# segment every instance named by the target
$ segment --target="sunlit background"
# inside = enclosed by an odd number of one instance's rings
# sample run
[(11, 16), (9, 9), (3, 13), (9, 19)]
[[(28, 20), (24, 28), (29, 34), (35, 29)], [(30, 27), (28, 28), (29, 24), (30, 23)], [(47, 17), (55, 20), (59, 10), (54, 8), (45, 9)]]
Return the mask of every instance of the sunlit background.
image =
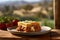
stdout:
[[(52, 27), (50, 28), (54, 28), (54, 20), (53, 7), (53, 0), (0, 0), (0, 22), (4, 23), (8, 23), (12, 21), (11, 20), (15, 19), (19, 19), (21, 21), (30, 20), (34, 21), (38, 21), (42, 23), (42, 25)], [(7, 19), (6, 20), (6, 18), (7, 18)]]
[(0, 2), (12, 1), (22, 1), (31, 2), (35, 2), (38, 1), (36, 2), (40, 1), (44, 1), (42, 0), (0, 0)]

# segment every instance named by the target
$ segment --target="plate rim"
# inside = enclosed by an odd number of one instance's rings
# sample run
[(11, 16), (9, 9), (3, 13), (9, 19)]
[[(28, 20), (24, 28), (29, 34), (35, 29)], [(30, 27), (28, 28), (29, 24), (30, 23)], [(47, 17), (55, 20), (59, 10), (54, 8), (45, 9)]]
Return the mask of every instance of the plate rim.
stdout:
[[(8, 29), (7, 29), (10, 33), (14, 34), (25, 35), (39, 35), (49, 33), (51, 30), (51, 28), (47, 26), (44, 26), (50, 28), (48, 31), (43, 32), (39, 31), (41, 32), (20, 32), (12, 31)], [(43, 25), (42, 27), (44, 27)]]

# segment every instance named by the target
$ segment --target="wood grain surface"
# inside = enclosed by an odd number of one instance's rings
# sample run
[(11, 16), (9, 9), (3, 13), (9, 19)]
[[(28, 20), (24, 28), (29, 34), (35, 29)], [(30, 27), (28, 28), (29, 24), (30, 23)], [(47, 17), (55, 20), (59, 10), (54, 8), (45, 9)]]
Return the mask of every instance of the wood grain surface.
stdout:
[(60, 30), (58, 29), (55, 29), (51, 30), (51, 32), (43, 35), (30, 36), (26, 36), (18, 35), (14, 35), (7, 31), (0, 30), (0, 40), (60, 40)]
[(0, 30), (0, 40), (50, 40), (50, 33), (42, 35), (32, 36), (26, 36), (14, 35), (7, 31), (4, 31)]

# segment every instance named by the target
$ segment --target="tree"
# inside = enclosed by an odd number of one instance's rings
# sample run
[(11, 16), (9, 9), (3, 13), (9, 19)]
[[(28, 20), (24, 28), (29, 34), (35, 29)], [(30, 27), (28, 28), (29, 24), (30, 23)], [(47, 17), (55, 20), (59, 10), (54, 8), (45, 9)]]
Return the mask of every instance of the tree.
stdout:
[(3, 11), (2, 12), (4, 16), (9, 15), (10, 15), (14, 12), (13, 11), (10, 7), (11, 6), (5, 6)]
[(30, 10), (34, 7), (32, 5), (26, 4), (28, 5), (23, 5), (25, 6), (21, 7), (27, 11), (28, 10)]
[(10, 9), (9, 10), (9, 6), (4, 6), (4, 10), (3, 8), (2, 12), (4, 16), (7, 15)]
[(49, 11), (50, 19), (54, 19), (54, 17), (53, 10), (51, 10)]

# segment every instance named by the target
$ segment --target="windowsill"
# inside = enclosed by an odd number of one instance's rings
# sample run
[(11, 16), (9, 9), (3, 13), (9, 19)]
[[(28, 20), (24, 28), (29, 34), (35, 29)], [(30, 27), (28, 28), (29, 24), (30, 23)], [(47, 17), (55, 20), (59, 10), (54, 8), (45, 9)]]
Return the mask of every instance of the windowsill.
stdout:
[(52, 29), (54, 30), (50, 30), (52, 31), (51, 34), (51, 39), (54, 40), (60, 40), (60, 29)]

